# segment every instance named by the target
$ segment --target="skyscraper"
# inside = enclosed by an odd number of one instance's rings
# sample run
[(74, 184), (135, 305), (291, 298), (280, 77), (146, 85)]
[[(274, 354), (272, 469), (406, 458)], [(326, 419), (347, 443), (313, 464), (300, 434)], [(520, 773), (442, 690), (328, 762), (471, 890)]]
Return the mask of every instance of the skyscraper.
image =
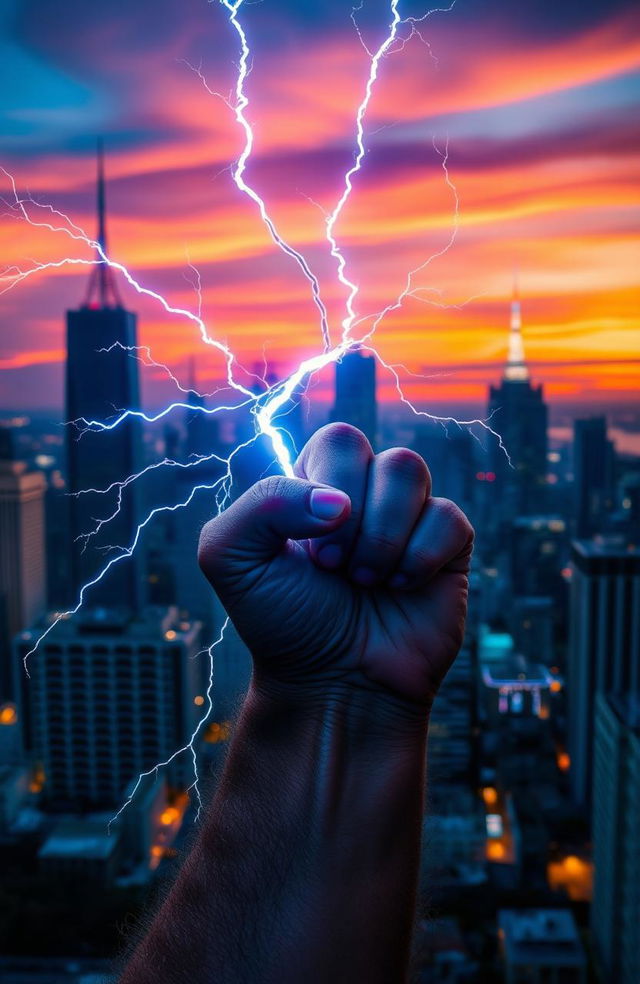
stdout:
[(3, 428), (0, 432), (0, 609), (0, 698), (13, 695), (9, 675), (11, 640), (16, 633), (28, 626), (43, 613), (46, 602), (45, 587), (44, 497), (46, 485), (42, 472), (29, 471), (25, 463), (13, 460), (9, 431)]
[[(124, 613), (95, 608), (60, 623), (29, 657), (29, 680), (22, 671), (22, 659), (42, 632), (42, 624), (23, 634), (16, 648), (15, 670), (25, 745), (30, 760), (41, 764), (45, 777), (45, 798), (50, 809), (80, 810), (112, 809), (120, 806), (125, 788), (138, 774), (167, 759), (188, 742), (206, 703), (207, 654), (201, 651), (201, 623), (183, 619), (175, 608), (161, 610), (150, 608), (132, 618)], [(166, 774), (170, 783), (185, 788), (191, 781), (193, 767), (190, 753), (175, 758)]]
[(547, 408), (544, 402), (542, 385), (535, 386), (531, 384), (525, 360), (521, 326), (521, 307), (516, 289), (511, 305), (511, 319), (507, 362), (500, 386), (490, 386), (488, 412), (492, 428), (499, 433), (511, 459), (512, 468), (503, 451), (492, 441), (490, 453), (491, 469), (495, 476), (495, 483), (490, 486), (491, 495), (497, 498), (499, 515), (503, 521), (508, 521), (519, 515), (528, 515), (544, 511), (542, 496), (546, 481), (547, 429)]
[(376, 380), (376, 364), (374, 355), (367, 355), (357, 349), (344, 355), (335, 368), (335, 402), (330, 415), (331, 421), (342, 421), (348, 423), (361, 430), (368, 438), (375, 450), (377, 425)]
[[(121, 410), (139, 407), (137, 363), (125, 349), (136, 344), (136, 316), (123, 307), (109, 264), (102, 262), (93, 267), (86, 296), (80, 308), (67, 313), (66, 421), (113, 419)], [(75, 601), (82, 585), (95, 576), (105, 559), (104, 546), (128, 547), (132, 541), (137, 523), (137, 491), (135, 483), (124, 491), (118, 515), (108, 525), (103, 535), (87, 541), (85, 536), (96, 527), (96, 519), (111, 515), (117, 503), (117, 490), (105, 497), (94, 493), (80, 494), (83, 490), (108, 488), (117, 478), (125, 478), (139, 470), (141, 459), (141, 440), (138, 420), (129, 420), (110, 431), (80, 433), (82, 429), (69, 424), (67, 428), (67, 463), (70, 510), (72, 588)], [(92, 588), (86, 600), (91, 604), (136, 606), (140, 601), (141, 581), (135, 557), (117, 564), (100, 585)], [(98, 241), (106, 253), (105, 188), (102, 150), (99, 145), (97, 195)]]
[(640, 924), (640, 850), (638, 844), (638, 832), (640, 828), (640, 700), (630, 695), (610, 696), (601, 693), (596, 699), (594, 750), (594, 774), (592, 835), (594, 855), (594, 892), (591, 913), (591, 929), (600, 970), (617, 984), (636, 984), (640, 979), (640, 951), (638, 947), (638, 928)]
[(574, 481), (575, 535), (579, 538), (587, 538), (597, 533), (603, 533), (606, 514), (612, 510), (614, 487), (614, 467), (615, 453), (613, 443), (608, 440), (606, 420), (604, 416), (575, 420), (574, 428), (573, 463)]
[(571, 588), (569, 632), (568, 699), (568, 748), (571, 760), (570, 777), (574, 799), (580, 806), (590, 802), (592, 775), (594, 708), (596, 695), (600, 693), (626, 694), (640, 698), (640, 550), (624, 543), (595, 541), (575, 541), (572, 547), (573, 570)]

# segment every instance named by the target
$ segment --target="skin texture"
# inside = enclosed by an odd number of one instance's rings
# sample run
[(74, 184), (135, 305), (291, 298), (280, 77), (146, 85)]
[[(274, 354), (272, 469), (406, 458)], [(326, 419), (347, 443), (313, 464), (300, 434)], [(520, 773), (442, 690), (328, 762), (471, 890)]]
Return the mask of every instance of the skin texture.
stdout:
[(424, 460), (405, 448), (374, 455), (364, 435), (345, 424), (331, 424), (313, 435), (295, 464), (296, 478), (269, 478), (258, 483), (202, 531), (199, 563), (254, 657), (254, 675), (233, 738), (222, 781), (176, 883), (122, 976), (122, 984), (169, 982), (355, 982), (389, 984), (406, 980), (414, 914), (424, 793), (425, 742), (431, 703), (462, 642), (473, 531), (454, 503), (431, 497), (431, 479)]

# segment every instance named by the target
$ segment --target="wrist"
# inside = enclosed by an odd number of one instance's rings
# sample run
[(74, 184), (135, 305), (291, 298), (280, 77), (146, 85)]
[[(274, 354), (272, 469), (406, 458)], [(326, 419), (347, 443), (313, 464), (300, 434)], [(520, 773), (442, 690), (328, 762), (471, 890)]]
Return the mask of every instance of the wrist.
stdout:
[(294, 682), (281, 680), (261, 668), (254, 671), (244, 707), (251, 713), (273, 716), (286, 715), (293, 727), (296, 722), (314, 728), (321, 722), (327, 727), (339, 727), (359, 742), (420, 743), (426, 739), (431, 703), (410, 701), (366, 681), (354, 683), (342, 677), (329, 678), (324, 676)]

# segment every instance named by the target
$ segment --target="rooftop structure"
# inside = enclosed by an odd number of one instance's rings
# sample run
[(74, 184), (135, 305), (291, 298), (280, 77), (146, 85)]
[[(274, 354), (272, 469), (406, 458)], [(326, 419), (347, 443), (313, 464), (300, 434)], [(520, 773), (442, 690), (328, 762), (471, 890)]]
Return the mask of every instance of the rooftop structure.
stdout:
[[(507, 984), (540, 984), (544, 981), (561, 980), (567, 984), (587, 984), (587, 963), (573, 915), (569, 909), (527, 909), (523, 910), (500, 910), (499, 915), (499, 931), (503, 958), (505, 963)], [(562, 977), (557, 976), (562, 970)]]

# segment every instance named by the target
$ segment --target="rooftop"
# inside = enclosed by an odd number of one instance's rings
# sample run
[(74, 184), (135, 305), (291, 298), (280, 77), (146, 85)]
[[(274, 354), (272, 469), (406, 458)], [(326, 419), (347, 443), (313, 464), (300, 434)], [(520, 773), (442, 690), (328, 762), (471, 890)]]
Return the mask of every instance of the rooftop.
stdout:
[(640, 546), (629, 542), (623, 537), (600, 537), (589, 540), (574, 540), (572, 546), (576, 555), (586, 559), (597, 558), (627, 558), (640, 559)]
[(60, 612), (49, 612), (39, 624), (21, 634), (21, 638), (27, 641), (53, 622), (59, 620), (52, 638), (57, 642), (75, 639), (92, 641), (97, 637), (126, 637), (126, 642), (139, 640), (156, 644), (161, 640), (189, 644), (195, 639), (201, 628), (201, 623), (180, 612), (177, 607), (147, 606), (140, 612), (134, 614), (126, 608), (107, 608), (95, 606), (71, 618)]
[(519, 654), (513, 654), (494, 661), (489, 664), (482, 661), (482, 678), (485, 685), (492, 688), (507, 686), (514, 686), (521, 689), (548, 687), (552, 681), (552, 677), (546, 667)]
[(500, 910), (498, 918), (507, 964), (528, 964), (557, 967), (564, 966), (580, 967), (585, 965), (585, 957), (573, 915), (569, 909), (527, 909), (523, 910)]
[(118, 844), (118, 833), (109, 834), (107, 827), (109, 818), (96, 816), (90, 819), (74, 820), (62, 820), (58, 822), (38, 853), (39, 859), (63, 859), (102, 860), (108, 859)]

